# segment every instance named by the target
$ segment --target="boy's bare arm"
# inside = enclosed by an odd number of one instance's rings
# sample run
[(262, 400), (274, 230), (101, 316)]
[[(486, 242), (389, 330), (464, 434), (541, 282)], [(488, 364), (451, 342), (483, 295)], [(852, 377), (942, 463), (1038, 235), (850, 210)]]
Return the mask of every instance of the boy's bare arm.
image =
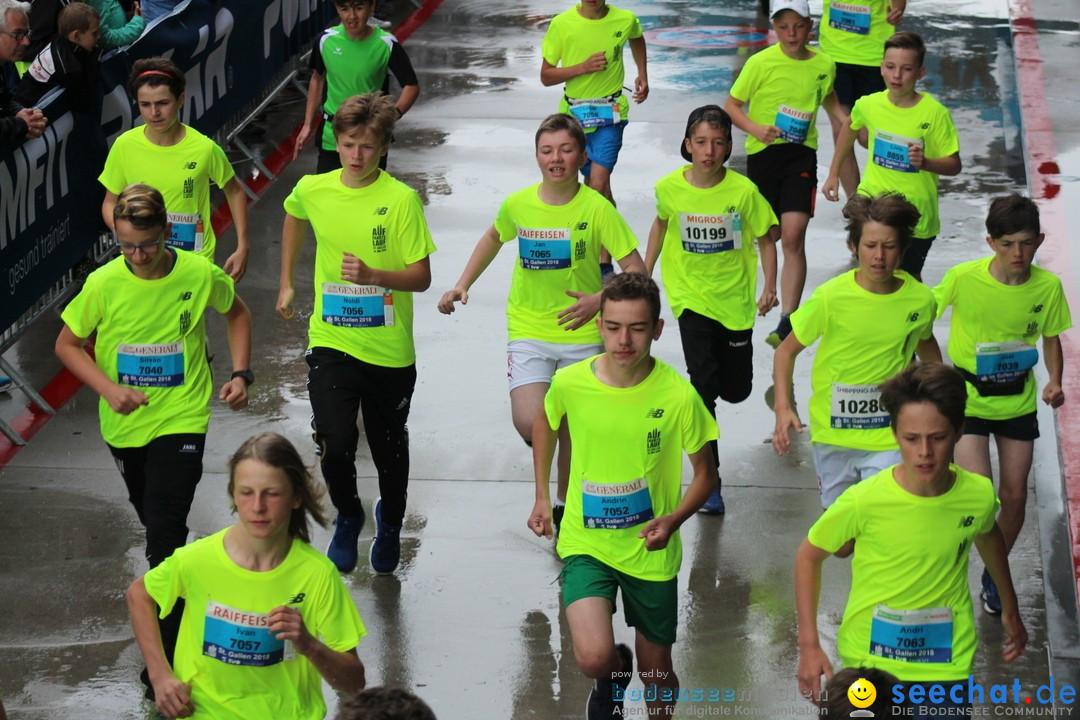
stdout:
[(643, 102), (647, 99), (649, 93), (649, 89), (647, 69), (647, 52), (645, 38), (643, 37), (629, 39), (629, 44), (632, 56), (637, 69), (637, 75), (635, 79), (633, 96), (634, 102), (639, 104)]
[(829, 553), (804, 539), (796, 554), (795, 571), (795, 589), (798, 624), (798, 641), (799, 659), (797, 675), (800, 692), (811, 700), (818, 697), (822, 691), (821, 676), (825, 675), (826, 681), (832, 678), (833, 670), (827, 655), (821, 647), (817, 622), (817, 614), (821, 585), (821, 568)]
[(544, 86), (550, 86), (562, 84), (571, 79), (579, 76), (604, 70), (607, 64), (607, 60), (603, 51), (597, 51), (581, 63), (567, 67), (560, 67), (553, 65), (546, 60), (542, 60), (541, 75), (541, 81)]
[(730, 116), (734, 125), (766, 145), (770, 145), (779, 135), (779, 129), (771, 125), (761, 125), (752, 121), (743, 109), (746, 102), (729, 95), (724, 105), (724, 109)]
[(1042, 391), (1042, 398), (1045, 403), (1056, 409), (1065, 403), (1065, 395), (1062, 387), (1063, 367), (1064, 362), (1062, 348), (1059, 336), (1043, 336), (1043, 348), (1044, 362), (1050, 377), (1049, 381)]
[(1002, 606), (1001, 621), (1007, 638), (1002, 651), (1003, 658), (1006, 662), (1010, 662), (1023, 654), (1028, 637), (1026, 630), (1020, 618), (1017, 598), (1011, 576), (1003, 534), (996, 522), (990, 531), (975, 536), (974, 543), (986, 568), (998, 590)]

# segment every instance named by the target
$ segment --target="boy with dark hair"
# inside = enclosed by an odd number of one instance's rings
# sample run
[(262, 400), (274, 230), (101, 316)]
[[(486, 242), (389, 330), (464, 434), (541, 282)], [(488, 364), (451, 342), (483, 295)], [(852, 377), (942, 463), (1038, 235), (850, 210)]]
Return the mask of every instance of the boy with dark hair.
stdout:
[(41, 97), (54, 87), (63, 87), (68, 109), (77, 112), (89, 111), (98, 91), (99, 61), (100, 51), (97, 47), (100, 30), (99, 15), (95, 9), (83, 2), (73, 2), (62, 10), (58, 18), (58, 36), (36, 56), (23, 76), (15, 98), (25, 106), (35, 105)]
[[(605, 352), (556, 372), (533, 430), (535, 503), (527, 525), (538, 536), (552, 537), (549, 476), (558, 430), (566, 419), (573, 445), (566, 510), (556, 549), (566, 563), (563, 573), (563, 599), (576, 659), (585, 676), (596, 680), (586, 709), (589, 720), (623, 717), (623, 692), (634, 677), (633, 654), (628, 646), (615, 644), (612, 623), (616, 595), (621, 592), (628, 625), (634, 627), (639, 670), (655, 692), (647, 692), (650, 714), (674, 714), (678, 684), (671, 656), (678, 618), (677, 575), (683, 557), (678, 529), (706, 500), (718, 480), (708, 443), (717, 438), (717, 427), (694, 388), (669, 366), (651, 355), (651, 345), (661, 334), (659, 289), (645, 274), (630, 272), (613, 276), (601, 293), (599, 325)], [(694, 473), (685, 495), (681, 495), (682, 452), (688, 453)]]
[(803, 695), (815, 698), (821, 691), (821, 675), (832, 676), (831, 664), (820, 643), (817, 616), (822, 564), (831, 554), (854, 541), (851, 588), (836, 643), (844, 666), (880, 668), (893, 674), (907, 686), (921, 685), (924, 698), (929, 685), (942, 685), (945, 694), (941, 702), (921, 707), (931, 716), (969, 715), (968, 681), (977, 644), (968, 577), (969, 549), (974, 544), (1002, 591), (1004, 609), (1001, 620), (1006, 637), (1002, 654), (1007, 663), (1022, 655), (1028, 636), (1019, 615), (1002, 534), (994, 519), (997, 503), (991, 481), (951, 463), (952, 453), (962, 433), (966, 392), (963, 377), (955, 370), (940, 363), (913, 364), (881, 386), (881, 401), (888, 413), (890, 427), (901, 450), (902, 461), (847, 490), (814, 524), (796, 554), (795, 577), (799, 653), (798, 682)]
[[(553, 114), (543, 120), (535, 135), (536, 160), (542, 175), (542, 181), (510, 195), (503, 203), (494, 222), (482, 236), (455, 286), (443, 295), (437, 308), (444, 314), (454, 313), (456, 301), (466, 305), (471, 287), (506, 243), (516, 241), (519, 260), (515, 265), (507, 306), (508, 342), (507, 357), (512, 417), (515, 428), (527, 444), (531, 442), (533, 423), (541, 411), (552, 376), (558, 370), (602, 351), (600, 332), (592, 322), (599, 308), (602, 281), (598, 255), (605, 250), (627, 271), (642, 271), (644, 266), (632, 231), (612, 204), (595, 191), (579, 182), (578, 170), (586, 158), (584, 132), (579, 122), (568, 114)], [(557, 530), (564, 510), (570, 464), (570, 436), (565, 426), (560, 432), (554, 517)]]
[(817, 178), (817, 138), (816, 117), (820, 106), (833, 116), (842, 117), (833, 87), (836, 69), (831, 58), (807, 45), (813, 24), (806, 0), (773, 0), (771, 8), (772, 24), (780, 42), (748, 58), (732, 88), (724, 107), (737, 127), (746, 132), (747, 174), (768, 201), (779, 220), (779, 225), (772, 229), (773, 240), (781, 243), (784, 261), (780, 277), (781, 316), (777, 327), (765, 340), (775, 349), (791, 330), (789, 316), (800, 305), (806, 277), (805, 237), (808, 224), (814, 212)]
[[(749, 179), (725, 167), (732, 145), (730, 116), (717, 105), (707, 105), (690, 112), (680, 154), (691, 163), (663, 177), (656, 185), (657, 215), (650, 232), (645, 264), (650, 274), (663, 249), (662, 273), (667, 296), (677, 319), (689, 377), (711, 415), (715, 413), (717, 397), (731, 403), (742, 402), (751, 393), (753, 373), (751, 337), (756, 313), (763, 315), (776, 305), (776, 247), (770, 232), (778, 220), (764, 197)], [(700, 511), (720, 515), (726, 510), (719, 483)], [(760, 250), (760, 260), (766, 286), (756, 302), (757, 273), (755, 244)], [(716, 442), (709, 443), (717, 469), (720, 461)]]
[(372, 506), (377, 529), (368, 558), (376, 574), (392, 574), (400, 560), (400, 532), (405, 512), (409, 474), (408, 416), (416, 380), (416, 358), (413, 334), (413, 293), (426, 291), (431, 280), (429, 255), (435, 250), (417, 193), (379, 168), (379, 160), (386, 152), (398, 113), (388, 96), (372, 93), (347, 99), (337, 110), (332, 125), (342, 169), (302, 177), (286, 200), (277, 312), (288, 320), (295, 316), (293, 276), (309, 224), (316, 238), (314, 310), (309, 320), (308, 387), (322, 472), (338, 515), (327, 554), (342, 573), (352, 572), (358, 563), (358, 537), (366, 519), (357, 488), (355, 458), (359, 435), (357, 416), (362, 413), (364, 430), (378, 474), (381, 497)]
[(892, 688), (899, 683), (895, 676), (881, 669), (869, 667), (849, 667), (841, 670), (831, 677), (826, 684), (824, 696), (818, 704), (822, 717), (841, 718), (881, 718), (910, 714), (910, 703), (897, 704), (893, 699)]
[[(319, 151), (316, 172), (320, 174), (341, 167), (332, 126), (333, 119), (338, 107), (345, 99), (356, 95), (376, 92), (389, 93), (389, 77), (392, 73), (401, 87), (401, 93), (393, 106), (399, 119), (411, 108), (420, 95), (418, 80), (407, 53), (395, 36), (369, 23), (375, 11), (376, 0), (333, 0), (342, 24), (325, 30), (311, 53), (310, 66), (311, 72), (303, 125), (296, 141), (293, 160), (316, 134)], [(379, 159), (379, 168), (386, 170), (387, 156), (385, 152)]]
[(335, 720), (436, 720), (436, 716), (428, 705), (421, 699), (412, 693), (403, 689), (386, 687), (370, 687), (339, 703)]
[(911, 32), (898, 32), (886, 41), (881, 73), (887, 84), (886, 90), (859, 98), (852, 109), (850, 117), (841, 130), (828, 175), (821, 191), (829, 201), (838, 201), (838, 176), (841, 165), (852, 151), (857, 132), (865, 127), (869, 137), (869, 159), (857, 191), (867, 196), (883, 192), (899, 192), (918, 209), (920, 215), (912, 246), (905, 254), (901, 268), (921, 281), (922, 268), (932, 243), (940, 229), (938, 194), (938, 180), (941, 175), (957, 175), (962, 167), (959, 151), (959, 139), (949, 111), (935, 98), (927, 93), (916, 91), (916, 82), (925, 75), (924, 63), (926, 48), (920, 36)]
[[(1071, 316), (1059, 277), (1033, 264), (1035, 254), (1043, 241), (1038, 208), (1030, 198), (1014, 194), (993, 199), (986, 220), (987, 242), (994, 255), (960, 264), (948, 271), (935, 291), (939, 317), (949, 305), (953, 307), (947, 354), (967, 382), (968, 397), (964, 433), (956, 447), (956, 463), (968, 470), (993, 478), (988, 437), (993, 434), (999, 458), (1000, 523), (1007, 552), (1013, 546), (1023, 526), (1034, 441), (1039, 435), (1036, 413), (1037, 389), (1033, 369), (1040, 357), (1035, 344), (1041, 335), (1044, 359), (1050, 378), (1040, 394), (1043, 402), (1057, 409), (1066, 400), (1061, 386), (1064, 360), (1059, 335), (1071, 326)], [(991, 576), (984, 571), (981, 595), (986, 613), (999, 614), (1002, 606)]]
[(941, 362), (940, 351), (932, 333), (935, 306), (932, 292), (897, 267), (909, 245), (919, 212), (900, 195), (888, 194), (871, 198), (861, 195), (852, 196), (845, 207), (849, 250), (859, 258), (859, 267), (822, 284), (792, 317), (793, 331), (777, 350), (774, 357), (775, 423), (773, 445), (779, 455), (787, 452), (790, 446), (789, 429), (802, 430), (802, 424), (793, 406), (790, 392), (795, 357), (820, 337), (822, 341), (815, 356), (811, 377), (810, 421), (812, 450), (822, 506), (828, 508), (846, 488), (899, 461), (899, 453), (880, 396), (879, 384), (908, 365), (916, 352), (923, 361)]

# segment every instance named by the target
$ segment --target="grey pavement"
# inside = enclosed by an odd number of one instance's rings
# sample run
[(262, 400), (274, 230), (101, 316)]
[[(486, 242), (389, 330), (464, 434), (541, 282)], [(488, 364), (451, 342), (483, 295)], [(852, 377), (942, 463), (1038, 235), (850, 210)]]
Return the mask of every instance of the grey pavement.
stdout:
[[(549, 545), (524, 527), (532, 502), (530, 454), (511, 426), (505, 376), (505, 304), (513, 257), (504, 251), (472, 289), (469, 305), (448, 318), (434, 310), (507, 193), (539, 180), (532, 149), (534, 127), (556, 107), (560, 91), (539, 85), (540, 43), (548, 17), (570, 5), (562, 0), (448, 0), (406, 44), (424, 89), (420, 102), (398, 127), (389, 171), (421, 192), (438, 251), (432, 258), (433, 288), (415, 300), (419, 376), (410, 423), (413, 477), (403, 539), (403, 565), (395, 577), (374, 577), (365, 564), (345, 578), (370, 633), (359, 646), (370, 683), (408, 686), (428, 701), (441, 718), (581, 718), (589, 684), (575, 666), (556, 581), (561, 566)], [(128, 625), (122, 590), (145, 569), (140, 528), (97, 428), (97, 398), (84, 388), (0, 475), (0, 584), (9, 599), (0, 624), (0, 694), (12, 718), (151, 718), (136, 676), (141, 662)], [(774, 420), (763, 399), (771, 374), (771, 353), (762, 340), (777, 320), (773, 314), (755, 327), (755, 385), (750, 400), (718, 409), (727, 517), (694, 517), (682, 528), (685, 556), (680, 579), (680, 638), (673, 653), (683, 688), (733, 688), (742, 701), (722, 705), (684, 704), (681, 715), (748, 708), (768, 718), (810, 713), (810, 706), (795, 698), (796, 628), (792, 579), (793, 552), (820, 511), (807, 437), (781, 460), (767, 443)], [(982, 222), (989, 194), (1025, 187), (1016, 86), (1004, 1), (943, 3), (909, 0), (906, 27), (923, 33), (930, 48), (927, 88), (951, 108), (961, 134), (964, 173), (942, 183), (943, 231), (927, 263), (926, 281), (934, 284), (952, 264), (984, 254)], [(300, 176), (315, 169), (310, 151), (286, 170), (252, 211), (252, 263), (238, 290), (256, 315), (253, 367), (258, 378), (249, 410), (233, 414), (215, 401), (202, 481), (189, 521), (194, 538), (231, 524), (225, 492), (224, 458), (248, 435), (269, 428), (286, 434), (314, 463), (302, 356), (311, 304), (311, 238), (297, 272), (300, 318), (287, 322), (275, 316), (283, 199)], [(651, 98), (633, 109), (613, 187), (620, 209), (643, 243), (655, 212), (654, 182), (682, 162), (676, 152), (689, 109), (710, 102), (722, 102), (744, 50), (678, 47), (649, 42)], [(976, 612), (980, 642), (974, 674), (983, 683), (1020, 683), (1028, 696), (1049, 679), (1051, 647), (1070, 632), (1047, 622), (1075, 622), (1056, 593), (1048, 615), (1040, 530), (1046, 543), (1060, 542), (1061, 497), (1052, 418), (1044, 414), (1033, 500), (1011, 563), (1031, 641), (1025, 658), (1006, 666), (999, 659), (1002, 633), (997, 620)], [(636, 11), (647, 29), (681, 26), (739, 26), (757, 23), (752, 2), (636, 0), (620, 4)], [(808, 236), (809, 289), (849, 267), (839, 206), (820, 199)], [(59, 320), (43, 321), (7, 355), (41, 386), (60, 368), (51, 351)], [(832, 648), (846, 597), (848, 564), (827, 562), (821, 612), (823, 639)], [(1073, 69), (1077, 36), (1075, 2), (1038, 3), (1056, 12), (1047, 55)], [(669, 326), (653, 351), (676, 368), (683, 368), (677, 329), (665, 304)], [(362, 499), (373, 502), (378, 487), (364, 443), (357, 459)], [(1063, 77), (1048, 84), (1062, 96), (1061, 118), (1075, 117), (1075, 83)], [(803, 408), (808, 397), (812, 348), (797, 361), (796, 395)], [(1079, 164), (1076, 132), (1069, 133), (1059, 147)], [(225, 348), (223, 323), (211, 320), (212, 345)], [(832, 153), (824, 116), (820, 174)], [(0, 414), (13, 414), (21, 397), (0, 398)], [(1058, 681), (1080, 677), (1064, 656)], [(1069, 577), (1050, 577), (1046, 582), (1064, 594)], [(633, 638), (617, 615), (616, 639)], [(970, 571), (974, 589), (982, 566), (975, 557)], [(730, 165), (745, 168), (740, 143)], [(314, 545), (324, 547), (330, 533), (319, 531)], [(217, 377), (230, 371), (219, 353)]]

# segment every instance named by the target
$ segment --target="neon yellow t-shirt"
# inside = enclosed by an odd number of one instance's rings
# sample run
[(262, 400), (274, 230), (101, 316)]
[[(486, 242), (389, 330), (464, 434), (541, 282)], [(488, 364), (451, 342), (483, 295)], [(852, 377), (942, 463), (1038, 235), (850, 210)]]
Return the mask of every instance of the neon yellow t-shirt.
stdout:
[(1035, 412), (1038, 390), (1032, 369), (1039, 360), (1038, 340), (1040, 336), (1055, 337), (1071, 327), (1071, 315), (1059, 278), (1050, 272), (1032, 264), (1030, 279), (1021, 285), (1013, 286), (1001, 283), (989, 273), (992, 256), (959, 264), (948, 271), (934, 291), (939, 317), (949, 305), (953, 306), (947, 352), (954, 365), (980, 377), (1006, 381), (1026, 375), (1023, 393), (984, 397), (968, 382), (966, 415), (993, 420), (1004, 420)]
[(144, 575), (147, 592), (160, 605), (162, 618), (170, 612), (178, 598), (186, 599), (175, 652), (174, 673), (183, 682), (190, 683), (194, 717), (218, 720), (250, 720), (254, 718), (280, 718), (284, 720), (321, 720), (327, 714), (322, 692), (322, 677), (308, 659), (295, 651), (291, 644), (276, 639), (267, 629), (269, 613), (276, 607), (287, 605), (299, 609), (309, 632), (337, 653), (354, 649), (366, 632), (355, 605), (334, 565), (324, 555), (297, 538), (280, 566), (266, 572), (249, 571), (235, 564), (224, 549), (225, 529), (176, 550), (168, 559)]
[[(760, 124), (776, 126), (782, 133), (773, 144), (788, 142), (799, 143), (816, 150), (818, 135), (816, 120), (822, 101), (833, 89), (835, 78), (835, 63), (828, 55), (812, 47), (806, 47), (812, 56), (804, 60), (794, 60), (785, 55), (779, 45), (773, 45), (751, 56), (746, 62), (730, 90), (731, 97), (748, 104), (747, 115), (753, 121)], [(745, 143), (747, 154), (754, 154), (769, 147), (748, 133)]]
[(898, 290), (890, 294), (872, 293), (859, 286), (855, 279), (856, 270), (851, 270), (824, 283), (789, 317), (798, 343), (808, 347), (821, 337), (812, 368), (810, 410), (811, 441), (859, 450), (874, 451), (896, 449), (896, 444), (889, 426), (889, 415), (880, 404), (879, 385), (910, 364), (918, 342), (931, 337), (936, 305), (932, 291), (899, 269), (894, 274), (904, 282)]
[(819, 30), (821, 48), (836, 62), (854, 65), (879, 66), (883, 58), (885, 41), (896, 31), (895, 27), (887, 22), (889, 0), (846, 0), (842, 2), (824, 0), (822, 17)]
[(656, 185), (657, 216), (668, 223), (661, 254), (662, 278), (673, 313), (677, 318), (687, 309), (716, 320), (733, 331), (753, 328), (756, 313), (757, 255), (756, 239), (767, 234), (778, 221), (772, 209), (751, 180), (730, 169), (726, 170), (724, 179), (712, 188), (695, 188), (684, 177), (691, 166), (686, 165), (663, 177)]
[(102, 438), (113, 447), (140, 447), (166, 434), (206, 433), (211, 412), (209, 404), (213, 389), (210, 369), (206, 357), (205, 310), (209, 307), (223, 314), (231, 309), (235, 297), (233, 281), (222, 270), (197, 254), (175, 251), (175, 263), (170, 273), (162, 279), (144, 280), (133, 274), (120, 256), (90, 274), (82, 290), (66, 307), (61, 318), (77, 337), (87, 338), (97, 330), (95, 353), (97, 367), (113, 382), (138, 388), (150, 401), (127, 416), (114, 412), (103, 397), (98, 402)]
[(850, 593), (837, 639), (838, 649), (844, 667), (873, 667), (888, 671), (904, 682), (962, 680), (969, 674), (977, 644), (968, 579), (969, 549), (976, 536), (993, 530), (998, 503), (991, 480), (951, 464), (957, 480), (949, 491), (938, 497), (918, 497), (899, 487), (893, 476), (895, 465), (847, 489), (812, 526), (807, 539), (815, 546), (832, 554), (851, 538), (856, 540)]
[(567, 290), (593, 294), (602, 290), (598, 253), (602, 244), (616, 260), (624, 258), (637, 248), (637, 240), (615, 207), (601, 195), (585, 185), (581, 185), (575, 197), (564, 206), (547, 205), (538, 196), (539, 183), (510, 194), (502, 204), (494, 224), (501, 242), (517, 241), (518, 260), (515, 264), (507, 306), (509, 340), (528, 339), (557, 343), (599, 344), (601, 340), (595, 323), (589, 322), (574, 331), (568, 331), (558, 324), (558, 315), (576, 301), (565, 294)]
[(925, 157), (931, 159), (947, 157), (959, 151), (959, 139), (949, 111), (930, 94), (922, 92), (920, 101), (911, 108), (900, 108), (889, 102), (887, 90), (865, 96), (857, 100), (851, 112), (851, 128), (856, 131), (866, 127), (869, 135), (868, 158), (858, 190), (862, 195), (873, 196), (886, 191), (902, 193), (919, 211), (921, 216), (913, 235), (918, 238), (934, 238), (940, 230), (938, 199), (938, 174), (915, 168), (908, 161), (908, 145), (922, 143)]
[(656, 366), (645, 380), (632, 388), (617, 388), (604, 384), (594, 375), (593, 366), (600, 355), (557, 371), (545, 399), (546, 418), (553, 430), (567, 417), (573, 447), (566, 507), (557, 546), (561, 558), (584, 553), (630, 576), (652, 581), (666, 581), (676, 576), (681, 565), (682, 549), (679, 533), (674, 532), (665, 550), (648, 551), (638, 534), (645, 522), (675, 511), (681, 498), (682, 452), (695, 453), (718, 436), (717, 426), (692, 386), (668, 365), (653, 357)]
[(322, 174), (303, 176), (283, 203), (286, 213), (311, 223), (316, 240), (315, 279), (315, 307), (309, 323), (309, 347), (324, 347), (339, 350), (365, 362), (385, 367), (407, 367), (415, 362), (413, 331), (413, 293), (350, 283), (342, 279), (341, 266), (346, 250), (371, 267), (383, 270), (400, 270), (429, 256), (435, 249), (417, 193), (382, 170), (372, 185), (360, 189), (346, 187), (340, 180), (341, 169)]
[[(603, 18), (594, 20), (582, 16), (577, 5), (553, 17), (542, 42), (542, 56), (550, 65), (567, 67), (579, 64), (597, 52), (604, 51), (607, 62), (605, 70), (571, 78), (565, 83), (565, 94), (558, 112), (575, 114), (581, 120), (587, 132), (593, 132), (598, 124), (610, 124), (628, 119), (629, 101), (622, 91), (625, 76), (623, 58), (624, 48), (629, 40), (642, 37), (643, 32), (638, 18), (630, 11), (607, 4), (607, 13)], [(566, 100), (597, 100), (618, 95), (617, 101), (613, 99), (606, 103), (585, 103), (572, 109)]]
[(213, 262), (216, 244), (215, 234), (211, 223), (210, 180), (221, 188), (236, 175), (223, 150), (212, 140), (186, 124), (185, 135), (177, 145), (163, 147), (152, 144), (145, 136), (145, 126), (136, 127), (119, 136), (110, 150), (103, 170), (98, 179), (109, 192), (120, 194), (128, 184), (145, 183), (159, 190), (162, 194), (173, 227), (167, 245), (198, 253)]

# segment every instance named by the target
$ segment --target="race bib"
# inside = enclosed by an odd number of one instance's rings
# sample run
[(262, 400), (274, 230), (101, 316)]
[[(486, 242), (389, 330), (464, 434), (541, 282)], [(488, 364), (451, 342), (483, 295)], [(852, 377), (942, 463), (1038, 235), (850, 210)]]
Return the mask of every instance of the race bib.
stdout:
[(322, 321), (335, 326), (360, 328), (390, 326), (394, 326), (394, 312), (392, 291), (378, 286), (331, 283), (322, 283)]
[(923, 147), (923, 140), (888, 133), (878, 130), (875, 134), (873, 153), (873, 163), (887, 169), (910, 173), (916, 173), (920, 170), (910, 163), (908, 145), (913, 144), (921, 148)]
[(935, 663), (952, 663), (953, 616), (951, 607), (942, 607), (908, 611), (892, 609), (879, 604), (875, 609), (872, 618), (870, 645), (870, 654), (884, 658), (908, 662)]
[(779, 136), (791, 143), (800, 144), (804, 143), (807, 137), (812, 117), (811, 113), (798, 110), (782, 103), (778, 108), (774, 123), (780, 132)]
[(185, 375), (184, 351), (182, 342), (162, 344), (120, 344), (117, 348), (117, 365), (118, 383), (136, 387), (172, 387), (184, 385)]
[(190, 214), (176, 213), (168, 212), (167, 216), (171, 226), (170, 236), (166, 240), (166, 245), (193, 252), (200, 252), (203, 248), (203, 224), (200, 213)]
[(680, 233), (684, 250), (691, 253), (708, 254), (741, 249), (741, 215), (737, 213), (717, 215), (687, 214), (679, 213)]
[(850, 385), (836, 383), (832, 385), (830, 426), (834, 429), (879, 429), (890, 426), (890, 417), (880, 400), (880, 389), (878, 385)]
[(536, 229), (518, 227), (519, 254), (522, 268), (530, 270), (549, 270), (570, 268), (571, 256), (570, 230), (566, 228)]
[(598, 484), (582, 479), (583, 497), (583, 516), (585, 528), (593, 529), (620, 529), (632, 527), (651, 520), (654, 516), (647, 479), (640, 478), (630, 482), (613, 484)]
[(871, 11), (870, 7), (845, 3), (831, 2), (829, 13), (829, 26), (837, 30), (862, 35), (868, 35), (870, 31), (871, 17)]
[(622, 120), (617, 96), (614, 100), (607, 98), (585, 99), (572, 100), (568, 103), (571, 114), (580, 121), (583, 128), (589, 129), (615, 125)]
[(1011, 341), (998, 343), (976, 343), (976, 376), (990, 382), (1001, 383), (1020, 380), (1036, 365), (1039, 356), (1036, 347), (1022, 341)]
[(276, 639), (269, 629), (269, 615), (238, 610), (213, 601), (208, 601), (204, 623), (203, 640), (203, 655), (230, 665), (262, 667), (293, 659), (295, 652), (291, 642)]

